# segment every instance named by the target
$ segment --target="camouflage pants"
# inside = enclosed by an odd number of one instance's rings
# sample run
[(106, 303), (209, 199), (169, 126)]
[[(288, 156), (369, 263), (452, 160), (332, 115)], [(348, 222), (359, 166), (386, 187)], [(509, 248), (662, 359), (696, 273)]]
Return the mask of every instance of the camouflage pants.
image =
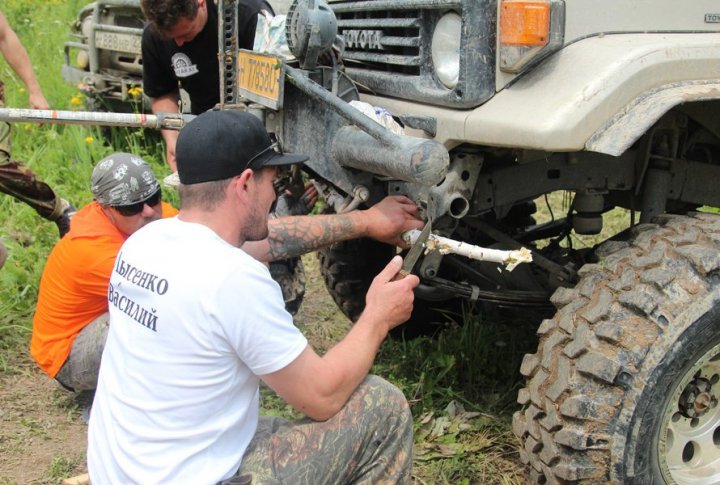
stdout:
[(237, 475), (222, 483), (229, 485), (271, 485), (394, 484), (410, 484), (413, 453), (413, 422), (407, 401), (399, 389), (377, 376), (368, 376), (339, 413), (325, 422), (317, 422), (307, 419), (291, 421), (276, 417), (260, 417), (257, 431), (246, 452)]
[(0, 268), (2, 268), (7, 258), (7, 250), (4, 245), (2, 241), (2, 239), (0, 239)]
[(63, 387), (76, 392), (96, 389), (101, 358), (109, 328), (109, 313), (106, 312), (84, 327), (74, 340), (71, 352), (66, 361), (58, 372), (55, 378)]
[[(38, 180), (32, 171), (20, 162), (11, 159), (11, 125), (6, 122), (0, 122), (0, 191), (9, 195), (31, 206), (41, 217), (54, 221), (62, 215), (62, 203), (50, 186), (43, 182)], [(0, 80), (0, 107), (4, 107), (4, 86)]]

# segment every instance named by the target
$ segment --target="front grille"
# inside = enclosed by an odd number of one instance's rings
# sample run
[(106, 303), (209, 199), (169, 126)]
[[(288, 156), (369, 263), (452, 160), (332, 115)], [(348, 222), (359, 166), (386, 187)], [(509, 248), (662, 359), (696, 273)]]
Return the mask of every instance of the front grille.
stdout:
[[(364, 0), (360, 1), (330, 0), (330, 5), (337, 17), (339, 34), (345, 41), (344, 59), (347, 74), (366, 92), (443, 106), (458, 107), (477, 106), (494, 94), (494, 59), (497, 0)], [(432, 62), (431, 49), (432, 36), (436, 23), (442, 16), (451, 11), (460, 14), (463, 20), (460, 73), (458, 84), (454, 89), (448, 89), (437, 79)]]
[(129, 12), (120, 12), (115, 14), (113, 24), (119, 26), (132, 28), (143, 29), (144, 25), (144, 18), (140, 12), (134, 11)]
[(374, 11), (338, 13), (338, 29), (345, 42), (345, 50), (344, 59), (348, 67), (360, 66), (366, 69), (419, 76), (424, 57), (420, 35), (422, 25), (421, 12), (416, 10), (410, 11), (395, 11), (387, 12)]

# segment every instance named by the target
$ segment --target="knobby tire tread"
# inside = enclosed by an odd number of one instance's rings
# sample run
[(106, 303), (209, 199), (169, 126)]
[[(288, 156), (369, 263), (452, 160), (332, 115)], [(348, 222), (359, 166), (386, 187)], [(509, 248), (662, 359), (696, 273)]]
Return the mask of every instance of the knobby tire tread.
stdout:
[(584, 266), (580, 272), (580, 280), (574, 288), (559, 288), (551, 299), (557, 309), (555, 317), (543, 321), (538, 330), (539, 340), (537, 353), (525, 355), (521, 368), (527, 384), (519, 391), (518, 401), (523, 407), (513, 416), (513, 432), (521, 441), (520, 459), (528, 466), (530, 480), (535, 483), (613, 483), (622, 481), (623, 465), (617, 461), (632, 412), (624, 400), (642, 379), (644, 358), (652, 346), (663, 340), (669, 332), (668, 327), (691, 303), (720, 288), (720, 216), (699, 213), (688, 216), (662, 215), (651, 224), (643, 224), (632, 229), (629, 242), (607, 242), (598, 249), (599, 263)]

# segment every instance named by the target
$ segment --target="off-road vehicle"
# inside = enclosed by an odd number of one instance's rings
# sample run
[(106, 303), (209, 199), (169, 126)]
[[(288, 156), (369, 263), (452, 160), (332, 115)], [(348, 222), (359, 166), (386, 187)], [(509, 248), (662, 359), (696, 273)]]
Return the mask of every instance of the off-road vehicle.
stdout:
[[(421, 204), (436, 234), (473, 244), (503, 248), (528, 247), (534, 262), (507, 273), (499, 265), (429, 252), (417, 267), (422, 281), (409, 329), (435, 321), (437, 312), (469, 300), (536, 309), (538, 316), (551, 301), (557, 313), (539, 323), (537, 352), (526, 356), (520, 369), (527, 381), (517, 397), (522, 409), (515, 414), (512, 428), (522, 443), (521, 456), (534, 483), (719, 483), (720, 475), (720, 217), (702, 208), (720, 206), (720, 8), (716, 1), (620, 0), (329, 0), (297, 0), (289, 10), (286, 24), (289, 47), (298, 59), (290, 62), (236, 49), (234, 38), (236, 0), (217, 0), (223, 22), (219, 30), (225, 75), (221, 76), (221, 109), (251, 109), (276, 134), (285, 150), (310, 154), (306, 170), (322, 187), (329, 209), (336, 212), (373, 204), (388, 194), (406, 194)], [(320, 253), (321, 267), (330, 293), (348, 318), (358, 317), (369, 281), (397, 249), (366, 240), (342, 243)], [(571, 233), (598, 234), (603, 227), (603, 214), (617, 206), (631, 211), (626, 228), (598, 246), (576, 250), (564, 242)], [(534, 199), (561, 189), (573, 195), (566, 215), (537, 225)], [(390, 112), (404, 127), (405, 135), (396, 135), (347, 104), (356, 98)]]
[(142, 74), (141, 41), (144, 19), (138, 0), (113, 0), (106, 2), (94, 2), (87, 5), (81, 10), (76, 21), (71, 28), (71, 40), (64, 44), (64, 64), (62, 68), (62, 76), (66, 81), (79, 89), (85, 96), (85, 102), (88, 109), (118, 112), (149, 110), (149, 104), (142, 94)]

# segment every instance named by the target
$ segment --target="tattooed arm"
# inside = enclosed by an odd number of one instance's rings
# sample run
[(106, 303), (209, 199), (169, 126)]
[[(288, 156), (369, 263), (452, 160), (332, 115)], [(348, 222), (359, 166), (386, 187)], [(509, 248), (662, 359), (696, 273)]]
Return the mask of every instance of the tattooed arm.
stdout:
[(241, 248), (257, 259), (266, 262), (298, 256), (341, 241), (363, 237), (369, 237), (389, 244), (402, 245), (400, 235), (407, 230), (422, 228), (422, 223), (419, 219), (416, 205), (409, 199), (403, 196), (389, 196), (369, 209), (354, 211), (346, 214), (332, 215), (294, 216), (268, 220), (269, 236), (265, 240), (245, 243)]

